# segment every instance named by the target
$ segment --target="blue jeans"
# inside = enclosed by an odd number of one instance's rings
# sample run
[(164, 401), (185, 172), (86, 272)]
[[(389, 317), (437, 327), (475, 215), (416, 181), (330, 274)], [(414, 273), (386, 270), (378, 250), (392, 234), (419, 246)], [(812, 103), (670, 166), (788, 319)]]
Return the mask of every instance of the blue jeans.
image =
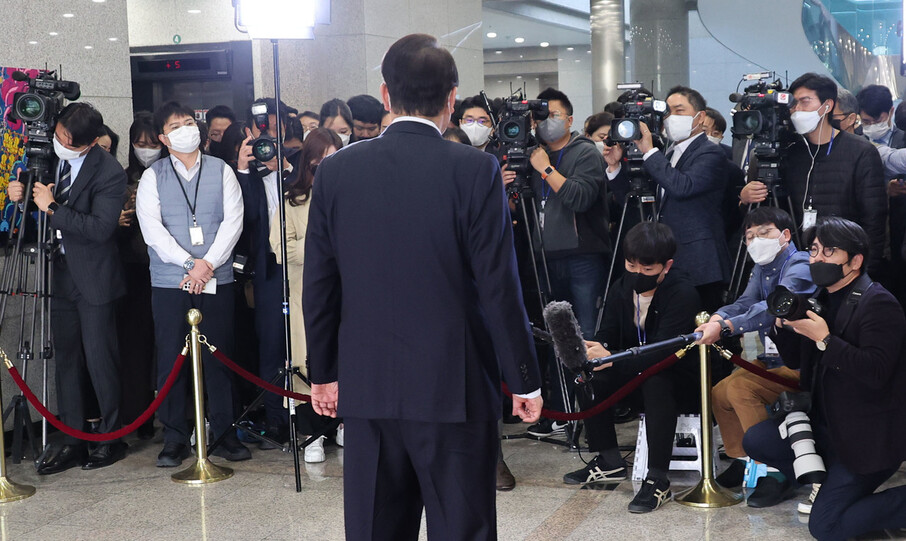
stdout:
[[(599, 297), (603, 295), (609, 262), (600, 254), (583, 254), (547, 260), (551, 285), (550, 300), (567, 301), (573, 306), (573, 310), (582, 332), (583, 338), (589, 340), (593, 339), (597, 317)], [(547, 374), (550, 382), (549, 401), (551, 409), (561, 410), (566, 407), (556, 371), (556, 361), (551, 354), (547, 364)], [(567, 388), (570, 399), (570, 403), (574, 403), (575, 389), (574, 377), (566, 372)]]
[[(842, 541), (868, 532), (906, 527), (906, 485), (894, 487), (877, 493), (874, 491), (897, 471), (898, 466), (867, 474), (856, 474), (824, 450), (819, 448), (827, 463), (827, 477), (822, 484), (813, 506), (809, 521), (810, 533), (820, 541)], [(777, 468), (792, 481), (796, 480), (793, 470), (794, 454), (787, 440), (780, 439), (777, 420), (769, 419), (750, 428), (744, 436), (743, 445), (746, 452), (751, 458)]]

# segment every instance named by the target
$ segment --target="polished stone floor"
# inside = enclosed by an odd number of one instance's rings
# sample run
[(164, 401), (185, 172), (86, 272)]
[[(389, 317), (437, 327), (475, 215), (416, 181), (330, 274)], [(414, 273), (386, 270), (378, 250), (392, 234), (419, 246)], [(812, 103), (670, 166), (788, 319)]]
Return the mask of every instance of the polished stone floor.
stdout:
[[(253, 451), (253, 460), (231, 464), (236, 475), (225, 481), (199, 487), (176, 484), (169, 479), (173, 470), (157, 469), (153, 462), (162, 445), (157, 441), (132, 441), (129, 457), (111, 467), (87, 473), (78, 469), (47, 477), (38, 477), (29, 463), (9, 464), (8, 475), (12, 480), (37, 486), (37, 495), (22, 501), (0, 505), (0, 540), (30, 541), (61, 540), (343, 540), (342, 479), (342, 450), (329, 445), (327, 462), (303, 467), (301, 493), (295, 493), (291, 455), (275, 451)], [(811, 539), (795, 504), (808, 495), (805, 487), (796, 498), (771, 509), (750, 509), (744, 504), (722, 509), (702, 510), (672, 502), (648, 515), (632, 515), (625, 509), (634, 493), (633, 483), (628, 481), (598, 491), (563, 485), (562, 475), (581, 466), (581, 457), (553, 444), (525, 439), (504, 441), (505, 457), (519, 483), (513, 492), (498, 493), (498, 530), (500, 540), (562, 540), (621, 539), (766, 541)], [(620, 444), (633, 445), (636, 437), (636, 423), (619, 426)], [(678, 471), (673, 480), (674, 488), (695, 483), (695, 475)], [(906, 539), (905, 533), (881, 532), (863, 539)], [(519, 425), (506, 425), (506, 433), (515, 434), (523, 428)], [(906, 483), (906, 474), (902, 471), (894, 478), (894, 484)]]

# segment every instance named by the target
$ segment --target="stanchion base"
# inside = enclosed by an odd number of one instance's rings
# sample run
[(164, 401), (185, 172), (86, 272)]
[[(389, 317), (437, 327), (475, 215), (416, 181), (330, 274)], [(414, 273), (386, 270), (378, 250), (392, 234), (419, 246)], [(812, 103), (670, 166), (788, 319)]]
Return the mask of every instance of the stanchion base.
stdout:
[(216, 465), (207, 459), (197, 459), (193, 465), (186, 469), (172, 475), (171, 478), (174, 482), (189, 484), (202, 484), (211, 483), (224, 480), (233, 476), (233, 470), (229, 468)]
[(743, 501), (743, 497), (742, 493), (734, 492), (719, 485), (712, 479), (702, 479), (696, 486), (683, 492), (673, 499), (678, 503), (689, 506), (705, 508), (716, 508), (727, 507), (738, 504)]
[(11, 481), (5, 477), (0, 477), (0, 503), (6, 503), (21, 500), (29, 497), (35, 494), (36, 490), (33, 486), (18, 484)]

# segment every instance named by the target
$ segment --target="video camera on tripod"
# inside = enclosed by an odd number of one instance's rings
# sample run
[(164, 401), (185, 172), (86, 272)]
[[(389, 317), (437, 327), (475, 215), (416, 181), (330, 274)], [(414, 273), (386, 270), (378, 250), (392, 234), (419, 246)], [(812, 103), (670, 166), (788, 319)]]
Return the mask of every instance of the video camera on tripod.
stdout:
[(664, 149), (664, 142), (660, 135), (664, 117), (667, 113), (668, 108), (665, 101), (655, 99), (652, 93), (643, 87), (641, 83), (622, 83), (616, 87), (624, 92), (616, 100), (624, 106), (624, 117), (613, 120), (610, 132), (605, 143), (609, 146), (621, 144), (624, 150), (625, 167), (630, 181), (630, 193), (637, 195), (647, 203), (653, 203), (655, 190), (648, 175), (643, 168), (643, 155), (634, 142), (642, 138), (641, 123), (645, 123), (652, 135), (653, 141), (656, 147)]
[(491, 117), (494, 130), (492, 138), (497, 141), (505, 152), (505, 162), (509, 170), (517, 173), (516, 179), (507, 186), (508, 193), (520, 192), (531, 189), (528, 181), (532, 168), (530, 160), (533, 149), (539, 145), (532, 133), (532, 120), (540, 122), (548, 118), (549, 114), (548, 104), (546, 100), (528, 100), (524, 98), (523, 90), (519, 89), (505, 101), (498, 120), (484, 91), (480, 92), (488, 110), (492, 112)]

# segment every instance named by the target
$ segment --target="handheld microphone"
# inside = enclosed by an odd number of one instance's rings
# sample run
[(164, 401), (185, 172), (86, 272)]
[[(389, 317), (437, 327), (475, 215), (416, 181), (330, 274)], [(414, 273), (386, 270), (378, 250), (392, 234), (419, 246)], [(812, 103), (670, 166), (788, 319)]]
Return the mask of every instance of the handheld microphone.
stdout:
[(745, 94), (734, 92), (729, 95), (729, 101), (734, 103), (738, 103), (739, 102), (744, 98)]
[(597, 358), (590, 360), (586, 363), (586, 371), (594, 367), (609, 363), (618, 362), (622, 361), (642, 355), (670, 348), (680, 347), (703, 338), (703, 333), (699, 332), (686, 334), (665, 340), (645, 345), (633, 347), (606, 357)]
[(574, 373), (583, 375), (586, 382), (590, 377), (585, 369), (587, 361), (585, 341), (582, 336), (580, 327), (575, 317), (570, 303), (563, 301), (556, 301), (548, 304), (543, 311), (543, 318), (550, 334), (556, 355), (564, 367)]

